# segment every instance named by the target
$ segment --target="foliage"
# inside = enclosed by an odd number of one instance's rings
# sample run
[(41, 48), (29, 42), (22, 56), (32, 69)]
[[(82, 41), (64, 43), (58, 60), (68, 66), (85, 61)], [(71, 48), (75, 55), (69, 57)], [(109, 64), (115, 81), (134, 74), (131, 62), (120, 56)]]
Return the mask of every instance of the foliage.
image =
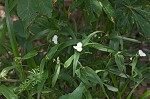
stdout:
[[(139, 85), (148, 86), (150, 69), (149, 56), (150, 50), (148, 50), (149, 46), (150, 32), (150, 4), (149, 0), (75, 0), (71, 0), (71, 5), (65, 0), (0, 0), (5, 7), (5, 17), (0, 20), (0, 67), (1, 71), (0, 76), (0, 80), (1, 84), (0, 89), (0, 95), (9, 99), (77, 99), (91, 99), (95, 98), (105, 99), (105, 98), (109, 99), (113, 98), (118, 99), (122, 99), (126, 96), (126, 99), (133, 99), (137, 98), (135, 93)], [(140, 98), (143, 99), (150, 96), (150, 91), (146, 91)], [(14, 14), (19, 19), (13, 21)], [(142, 55), (137, 51), (143, 48)], [(58, 43), (52, 42), (58, 39)], [(56, 38), (52, 39), (54, 35)]]

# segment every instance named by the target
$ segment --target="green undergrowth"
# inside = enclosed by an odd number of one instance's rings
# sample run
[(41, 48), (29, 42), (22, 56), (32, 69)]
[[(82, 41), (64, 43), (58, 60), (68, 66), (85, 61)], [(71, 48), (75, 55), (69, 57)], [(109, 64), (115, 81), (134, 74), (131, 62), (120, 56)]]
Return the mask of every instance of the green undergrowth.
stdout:
[[(150, 0), (69, 0), (71, 1), (63, 0), (0, 0), (0, 1), (4, 8), (5, 13), (5, 17), (1, 17), (0, 22), (0, 94), (0, 98), (15, 99), (148, 99), (150, 96), (149, 84), (150, 86), (150, 64), (149, 59), (150, 52), (149, 48), (150, 36)], [(141, 93), (139, 93), (142, 87), (147, 88)]]

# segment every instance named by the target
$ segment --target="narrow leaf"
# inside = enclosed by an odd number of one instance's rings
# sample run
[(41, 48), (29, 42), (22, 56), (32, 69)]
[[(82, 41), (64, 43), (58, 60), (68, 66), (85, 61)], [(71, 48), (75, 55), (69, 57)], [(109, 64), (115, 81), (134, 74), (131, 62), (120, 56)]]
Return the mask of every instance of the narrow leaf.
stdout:
[(0, 87), (0, 93), (4, 95), (7, 99), (18, 99), (17, 95), (14, 94), (16, 93), (12, 92), (14, 91), (9, 88), (3, 85), (1, 86)]
[(9, 71), (17, 67), (18, 66), (10, 66), (5, 68), (4, 68), (0, 74), (0, 78), (3, 77), (5, 77)]
[(124, 56), (117, 53), (115, 56), (115, 61), (120, 71), (125, 71)]
[(82, 95), (85, 88), (84, 84), (82, 83), (80, 83), (80, 84), (73, 92), (66, 95), (64, 95), (58, 98), (61, 99), (82, 99)]
[(115, 92), (119, 91), (118, 90), (117, 88), (106, 84), (104, 84), (107, 88), (109, 90)]
[(54, 87), (58, 78), (60, 71), (60, 64), (57, 64), (55, 68), (54, 77), (53, 75), (52, 82), (52, 87)]
[(139, 99), (145, 99), (149, 97), (150, 97), (150, 90), (147, 91), (139, 97), (141, 98)]
[(73, 67), (73, 76), (75, 76), (75, 73), (77, 65), (79, 59), (80, 53), (76, 52), (75, 52), (74, 56)]
[(33, 57), (37, 55), (38, 54), (37, 51), (33, 50), (34, 51), (31, 51), (22, 57), (23, 60), (25, 60)]
[(64, 64), (65, 69), (66, 68), (69, 67), (72, 62), (74, 58), (74, 55), (72, 55)]
[(89, 42), (92, 37), (96, 34), (100, 32), (103, 32), (101, 31), (96, 31), (92, 33), (86, 38), (82, 41), (84, 47), (85, 46), (89, 43)]
[(88, 45), (91, 47), (101, 51), (109, 52), (112, 53), (116, 51), (107, 46), (97, 43), (89, 43)]

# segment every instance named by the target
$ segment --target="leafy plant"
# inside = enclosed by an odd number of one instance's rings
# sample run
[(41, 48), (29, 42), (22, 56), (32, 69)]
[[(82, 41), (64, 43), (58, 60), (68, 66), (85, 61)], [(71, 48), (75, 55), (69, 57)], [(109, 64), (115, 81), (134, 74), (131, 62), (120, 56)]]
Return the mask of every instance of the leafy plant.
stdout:
[(150, 0), (73, 0), (67, 1), (69, 0), (0, 0), (1, 3), (6, 16), (0, 19), (0, 67), (1, 71), (0, 76), (0, 94), (2, 98), (4, 97), (8, 99), (77, 99), (97, 99), (109, 99), (113, 98), (118, 99), (135, 99), (139, 98), (143, 99), (149, 97), (150, 95), (149, 89), (138, 97), (136, 95), (139, 85), (150, 87), (149, 86), (149, 71), (150, 67), (149, 58), (150, 18)]

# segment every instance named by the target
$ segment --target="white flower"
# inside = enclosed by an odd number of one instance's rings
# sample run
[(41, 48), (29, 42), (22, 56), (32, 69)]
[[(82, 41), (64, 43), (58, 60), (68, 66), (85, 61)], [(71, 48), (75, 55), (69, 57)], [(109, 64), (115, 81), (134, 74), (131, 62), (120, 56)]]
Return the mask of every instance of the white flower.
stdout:
[(69, 37), (70, 41), (72, 38), (73, 37)]
[(77, 46), (73, 46), (74, 50), (75, 49), (79, 52), (80, 52), (84, 49), (82, 49), (82, 44), (83, 43), (79, 42), (78, 41)]
[(139, 50), (138, 53), (139, 55), (145, 57), (147, 55), (141, 50)]
[(133, 58), (131, 56), (130, 58), (131, 62)]
[(58, 44), (58, 36), (56, 35), (54, 35), (52, 39), (52, 41), (55, 43), (53, 44)]
[(94, 35), (95, 39), (98, 35), (96, 34)]

